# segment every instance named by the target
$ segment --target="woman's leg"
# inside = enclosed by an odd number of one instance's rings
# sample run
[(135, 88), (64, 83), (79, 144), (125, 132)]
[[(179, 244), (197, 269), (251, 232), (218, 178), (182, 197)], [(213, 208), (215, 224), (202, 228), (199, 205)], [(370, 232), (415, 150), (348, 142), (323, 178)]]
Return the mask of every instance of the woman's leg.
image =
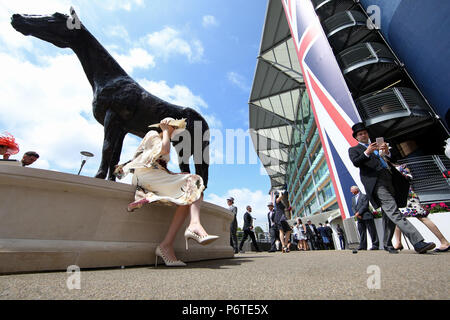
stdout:
[(200, 211), (203, 199), (203, 195), (202, 193), (201, 197), (190, 206), (190, 222), (188, 228), (193, 232), (197, 234), (201, 237), (209, 235), (206, 232), (200, 222)]
[(177, 260), (175, 256), (175, 253), (173, 248), (173, 244), (177, 233), (183, 224), (186, 218), (189, 213), (189, 206), (179, 206), (176, 210), (174, 216), (164, 239), (160, 244), (161, 249), (162, 249), (169, 259), (173, 261)]
[(287, 231), (285, 234), (286, 241), (286, 245), (290, 244), (289, 243), (291, 231)]
[(438, 228), (429, 218), (425, 217), (418, 217), (419, 220), (426, 225), (429, 230), (436, 236), (441, 243), (441, 247), (440, 245), (439, 249), (446, 249), (450, 244), (446, 238), (443, 235)]
[(304, 244), (304, 248), (306, 248), (303, 250), (308, 251), (309, 249), (309, 245), (307, 241), (308, 240), (303, 240)]
[(396, 247), (394, 248), (398, 249), (396, 248), (401, 248), (402, 246), (401, 237), (401, 233), (402, 235), (401, 231), (397, 225), (395, 229), (394, 235), (396, 242)]
[(283, 250), (284, 249), (286, 245), (285, 239), (285, 235), (283, 231), (283, 230), (280, 229), (279, 231), (279, 235), (280, 241), (282, 245)]

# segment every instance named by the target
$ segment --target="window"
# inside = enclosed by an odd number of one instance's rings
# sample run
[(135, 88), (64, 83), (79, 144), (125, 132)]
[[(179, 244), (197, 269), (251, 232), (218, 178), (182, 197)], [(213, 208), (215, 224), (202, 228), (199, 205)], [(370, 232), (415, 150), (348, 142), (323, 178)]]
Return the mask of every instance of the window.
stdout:
[(320, 166), (315, 175), (315, 177), (317, 178), (317, 182), (318, 181), (325, 176), (328, 176), (329, 174), (328, 167), (326, 161), (323, 161), (322, 165)]
[(334, 197), (335, 195), (333, 187), (331, 180), (324, 189), (323, 187), (322, 193), (323, 191), (324, 195), (324, 201), (330, 200), (329, 199)]

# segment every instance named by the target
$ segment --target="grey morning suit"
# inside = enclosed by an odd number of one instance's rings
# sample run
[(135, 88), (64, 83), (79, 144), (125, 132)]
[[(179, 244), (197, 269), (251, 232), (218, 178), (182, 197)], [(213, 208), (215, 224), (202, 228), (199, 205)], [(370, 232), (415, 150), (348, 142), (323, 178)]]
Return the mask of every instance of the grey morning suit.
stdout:
[(233, 205), (229, 207), (229, 209), (232, 213), (234, 216), (232, 223), (231, 221), (230, 230), (230, 244), (234, 249), (235, 252), (239, 251), (238, 250), (237, 230), (237, 217), (236, 219), (237, 213), (237, 207)]
[(364, 152), (367, 147), (359, 143), (359, 144), (349, 149), (349, 156), (354, 165), (360, 169), (361, 182), (362, 182), (373, 206), (377, 208), (381, 206), (383, 212), (384, 232), (384, 246), (392, 246), (392, 238), (396, 224), (410, 241), (414, 245), (424, 239), (414, 226), (404, 218), (398, 208), (406, 206), (406, 201), (409, 188), (409, 183), (405, 184), (404, 179), (398, 171), (392, 167), (384, 168), (379, 157), (373, 153), (367, 157)]

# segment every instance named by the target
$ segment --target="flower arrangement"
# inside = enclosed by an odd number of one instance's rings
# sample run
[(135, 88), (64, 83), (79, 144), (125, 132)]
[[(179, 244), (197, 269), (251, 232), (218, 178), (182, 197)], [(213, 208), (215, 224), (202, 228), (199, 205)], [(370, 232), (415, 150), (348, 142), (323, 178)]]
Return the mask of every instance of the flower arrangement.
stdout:
[[(381, 211), (376, 210), (372, 208), (369, 208), (369, 210), (371, 210), (374, 217), (374, 219), (381, 218), (382, 218), (382, 214)], [(355, 215), (354, 220), (357, 221), (358, 221), (358, 219)]]
[(431, 213), (444, 212), (448, 212), (450, 211), (450, 207), (443, 202), (439, 203), (435, 203), (428, 205), (424, 205), (423, 207)]
[(372, 211), (374, 218), (374, 219), (381, 218), (382, 218), (382, 214), (381, 212), (377, 210), (373, 210), (373, 213)]

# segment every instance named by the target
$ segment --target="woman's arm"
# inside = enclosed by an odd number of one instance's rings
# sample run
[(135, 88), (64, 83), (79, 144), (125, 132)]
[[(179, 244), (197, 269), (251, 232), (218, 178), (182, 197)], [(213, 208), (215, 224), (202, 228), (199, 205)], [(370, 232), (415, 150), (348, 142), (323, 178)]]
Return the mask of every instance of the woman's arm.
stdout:
[(277, 199), (276, 198), (276, 203), (280, 203), (281, 199), (282, 201), (283, 194), (281, 193), (279, 193), (279, 195)]
[(170, 140), (170, 129), (174, 130), (168, 124), (168, 122), (171, 120), (163, 119), (160, 124), (160, 128), (161, 128), (163, 134), (162, 141), (161, 155), (166, 155), (170, 153), (170, 145), (171, 147)]

